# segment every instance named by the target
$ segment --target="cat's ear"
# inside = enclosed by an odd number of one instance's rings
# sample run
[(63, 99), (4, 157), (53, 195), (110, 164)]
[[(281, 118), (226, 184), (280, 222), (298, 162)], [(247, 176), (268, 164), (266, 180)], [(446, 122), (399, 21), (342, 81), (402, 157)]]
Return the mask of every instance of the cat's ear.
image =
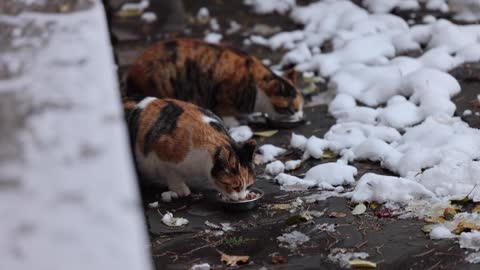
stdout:
[(238, 154), (240, 158), (241, 161), (245, 163), (249, 163), (252, 162), (256, 148), (256, 142), (254, 139), (250, 139), (242, 144), (240, 150), (239, 148)]
[(293, 67), (284, 71), (283, 76), (286, 80), (290, 81), (294, 86), (296, 82), (296, 73), (294, 68)]

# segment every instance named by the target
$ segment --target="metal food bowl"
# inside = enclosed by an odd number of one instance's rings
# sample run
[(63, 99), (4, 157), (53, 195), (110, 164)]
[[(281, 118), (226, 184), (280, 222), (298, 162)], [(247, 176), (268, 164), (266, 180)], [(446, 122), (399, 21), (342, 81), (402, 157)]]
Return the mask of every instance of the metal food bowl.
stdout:
[(274, 118), (265, 113), (260, 113), (256, 112), (258, 113), (253, 113), (243, 117), (242, 121), (249, 125), (255, 125), (266, 126), (270, 128), (285, 129), (290, 129), (301, 125), (305, 123), (305, 118), (299, 119), (292, 119), (287, 116)]
[(301, 125), (305, 123), (305, 119), (301, 118), (303, 119), (294, 120), (287, 118), (277, 118), (279, 119), (271, 118), (267, 118), (267, 125), (272, 128), (285, 129), (289, 129), (294, 128)]
[(226, 210), (237, 211), (246, 211), (250, 210), (254, 208), (258, 205), (258, 201), (264, 196), (264, 192), (262, 190), (255, 188), (251, 188), (250, 191), (257, 193), (257, 197), (255, 199), (239, 201), (228, 201), (223, 198), (219, 192), (217, 195), (217, 201), (221, 203), (221, 204)]

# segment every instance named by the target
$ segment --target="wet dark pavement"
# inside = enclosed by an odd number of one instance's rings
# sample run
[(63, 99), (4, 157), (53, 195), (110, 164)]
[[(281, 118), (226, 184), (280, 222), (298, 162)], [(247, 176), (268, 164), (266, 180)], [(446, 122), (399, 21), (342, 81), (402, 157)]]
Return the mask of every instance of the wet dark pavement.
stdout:
[[(219, 251), (233, 255), (250, 255), (250, 264), (240, 266), (241, 269), (323, 269), (340, 269), (339, 265), (329, 261), (327, 257), (334, 248), (343, 248), (350, 252), (367, 252), (370, 256), (368, 260), (378, 263), (377, 269), (479, 269), (476, 265), (464, 261), (465, 254), (453, 240), (430, 240), (421, 230), (425, 222), (412, 219), (402, 220), (390, 217), (377, 217), (372, 209), (368, 209), (364, 215), (354, 216), (350, 213), (354, 206), (346, 198), (334, 197), (302, 205), (292, 210), (274, 209), (276, 204), (285, 204), (320, 192), (316, 190), (297, 192), (287, 192), (280, 190), (279, 186), (265, 179), (259, 179), (255, 185), (266, 193), (258, 208), (244, 213), (233, 213), (226, 211), (204, 192), (185, 199), (176, 200), (170, 203), (162, 203), (160, 199), (161, 189), (150, 187), (143, 187), (143, 198), (145, 203), (147, 221), (150, 232), (153, 261), (157, 269), (187, 269), (193, 264), (207, 262), (215, 269), (224, 269), (226, 265), (221, 263)], [(112, 13), (123, 1), (110, 0), (108, 9), (112, 14), (110, 24), (121, 78), (131, 62), (145, 47), (157, 41), (177, 36), (204, 37), (208, 24), (201, 25), (194, 20), (199, 7), (208, 7), (211, 16), (216, 17), (221, 26), (221, 32), (224, 36), (222, 43), (240, 48), (262, 59), (268, 58), (277, 63), (283, 52), (274, 52), (259, 46), (247, 46), (243, 44), (244, 35), (248, 36), (255, 24), (261, 23), (272, 27), (279, 26), (283, 31), (298, 28), (286, 16), (253, 14), (239, 1), (214, 0), (204, 1), (189, 0), (183, 2), (184, 12), (179, 11), (179, 1), (153, 1), (149, 9), (157, 14), (158, 20), (152, 24), (141, 21), (139, 17), (120, 18)], [(473, 110), (473, 114), (461, 117), (473, 127), (480, 128), (480, 117), (474, 114), (480, 110), (480, 105), (473, 102), (480, 93), (480, 63), (462, 65), (451, 72), (462, 85), (462, 92), (453, 99), (457, 106), (457, 115), (461, 115), (465, 109)], [(321, 137), (336, 121), (328, 114), (326, 105), (306, 108), (307, 124), (291, 130), (281, 130), (271, 138), (257, 137), (258, 145), (269, 143), (287, 148), (292, 131), (306, 136), (315, 135)], [(311, 239), (295, 250), (280, 247), (276, 237), (294, 230), (307, 234)], [(287, 220), (304, 210), (326, 211), (324, 215), (302, 223), (288, 225)], [(354, 166), (358, 169), (357, 180), (366, 172), (392, 174), (373, 162), (355, 162)], [(169, 227), (161, 223), (161, 216), (168, 211), (179, 217), (187, 218), (190, 223), (183, 227)], [(204, 231), (210, 227), (204, 224), (207, 220), (215, 224), (229, 223), (236, 229), (219, 236)], [(337, 160), (336, 159), (310, 160), (294, 173), (298, 176), (316, 164)], [(232, 35), (224, 35), (230, 20), (234, 20), (242, 25), (242, 30)], [(324, 223), (338, 224), (334, 232), (315, 231), (315, 225)], [(279, 254), (289, 261), (282, 264), (272, 264), (272, 254)], [(328, 213), (332, 211), (347, 213), (345, 218), (330, 218)], [(159, 209), (149, 209), (146, 203), (160, 200)], [(292, 152), (281, 158), (288, 160), (300, 157)], [(258, 174), (263, 175), (263, 166), (259, 166)], [(326, 85), (318, 85), (318, 91), (324, 90)], [(173, 8), (168, 2), (177, 2)]]

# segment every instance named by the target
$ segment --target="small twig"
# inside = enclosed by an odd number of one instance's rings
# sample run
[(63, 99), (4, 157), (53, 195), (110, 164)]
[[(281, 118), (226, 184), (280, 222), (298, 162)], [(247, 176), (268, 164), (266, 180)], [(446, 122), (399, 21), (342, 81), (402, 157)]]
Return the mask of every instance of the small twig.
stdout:
[(189, 255), (196, 251), (197, 251), (204, 248), (211, 247), (215, 247), (222, 243), (223, 242), (223, 238), (215, 242), (207, 244), (208, 245), (201, 246), (187, 252), (181, 255)]
[(419, 254), (414, 255), (411, 257), (415, 257), (415, 258), (424, 256), (431, 253), (435, 251), (435, 248), (432, 249)]
[(176, 209), (172, 209), (171, 212), (175, 212), (186, 208), (187, 206), (188, 205), (184, 205)]
[(334, 239), (336, 240), (328, 246), (327, 249), (327, 250), (331, 249), (334, 245), (338, 243), (339, 241), (338, 239), (332, 236), (327, 232), (327, 236), (328, 235)]
[(441, 265), (439, 264), (443, 262), (441, 260), (439, 261), (435, 264), (429, 268), (425, 270), (432, 270), (438, 266)]
[(366, 241), (362, 242), (355, 246), (356, 249), (358, 249), (364, 245), (368, 243), (368, 240), (364, 240)]
[(384, 247), (384, 244), (383, 244), (380, 246), (375, 247), (376, 251), (378, 254), (383, 255), (381, 251), (379, 250)]
[(435, 252), (434, 256), (435, 255), (442, 255), (453, 256), (462, 257), (463, 259), (463, 255), (456, 254), (444, 252)]

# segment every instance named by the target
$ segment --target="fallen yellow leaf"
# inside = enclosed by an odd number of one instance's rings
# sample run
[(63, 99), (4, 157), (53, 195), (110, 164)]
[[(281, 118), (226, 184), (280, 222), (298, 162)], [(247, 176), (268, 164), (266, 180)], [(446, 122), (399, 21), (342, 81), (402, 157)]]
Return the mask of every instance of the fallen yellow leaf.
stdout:
[(440, 216), (438, 217), (427, 217), (423, 220), (430, 223), (435, 223), (444, 222), (446, 221), (444, 217)]
[(372, 210), (376, 210), (374, 209), (378, 208), (379, 205), (375, 202), (373, 202), (369, 204), (369, 206)]
[(120, 18), (136, 17), (140, 16), (142, 13), (142, 11), (140, 10), (122, 10), (118, 12), (117, 11), (117, 16), (122, 17)]
[(229, 266), (235, 266), (239, 263), (247, 263), (249, 260), (249, 256), (240, 256), (228, 255), (224, 253), (221, 253), (221, 261), (226, 263), (228, 267)]
[(321, 156), (322, 160), (323, 159), (333, 158), (337, 156), (336, 155), (333, 151), (329, 150), (325, 150)]
[(452, 207), (448, 207), (444, 209), (443, 216), (446, 220), (452, 220), (457, 213), (457, 210), (454, 208)]
[(427, 225), (423, 227), (422, 228), (421, 230), (425, 233), (429, 233), (431, 232), (433, 228), (432, 229), (432, 225)]
[(456, 228), (451, 232), (454, 234), (460, 234), (463, 232), (469, 232), (474, 230), (476, 231), (480, 230), (480, 225), (478, 225), (472, 222), (468, 221), (462, 221), (458, 223)]
[(292, 208), (292, 205), (290, 204), (281, 203), (279, 204), (274, 204), (270, 206), (271, 209), (278, 210), (288, 210)]
[(270, 137), (277, 133), (279, 131), (277, 130), (267, 130), (269, 131), (254, 132), (254, 135), (262, 137)]
[(351, 266), (357, 267), (370, 268), (376, 268), (377, 264), (373, 262), (364, 260), (353, 260), (349, 262)]

